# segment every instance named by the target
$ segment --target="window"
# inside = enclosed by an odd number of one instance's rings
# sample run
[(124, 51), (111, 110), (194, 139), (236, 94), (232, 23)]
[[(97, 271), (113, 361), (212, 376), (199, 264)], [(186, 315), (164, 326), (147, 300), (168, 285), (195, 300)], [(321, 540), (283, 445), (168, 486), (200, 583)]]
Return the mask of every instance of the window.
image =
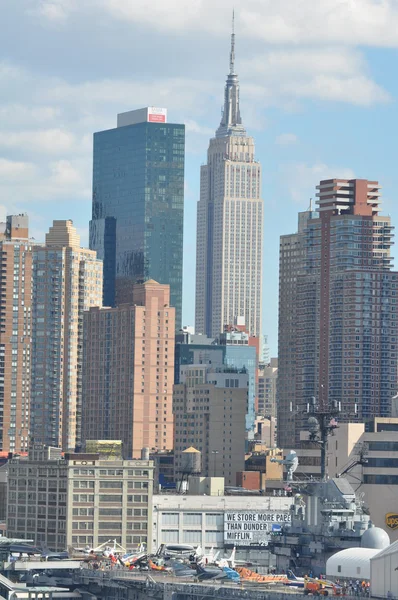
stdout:
[(122, 516), (122, 509), (120, 508), (99, 508), (99, 516)]
[(223, 531), (215, 530), (209, 530), (205, 532), (205, 542), (212, 545), (215, 544), (222, 544), (223, 542)]
[(209, 513), (205, 515), (206, 522), (206, 526), (214, 527), (215, 528), (219, 529), (223, 529), (223, 515), (221, 514), (213, 513)]
[(122, 503), (122, 495), (111, 495), (113, 494), (101, 495), (100, 493), (99, 497), (99, 501), (102, 502)]
[(201, 526), (202, 524), (202, 514), (200, 513), (186, 513), (183, 518), (184, 522), (184, 525), (194, 525)]
[(179, 543), (179, 534), (178, 530), (171, 530), (163, 529), (161, 532), (161, 537), (162, 543)]
[(73, 496), (73, 502), (86, 502), (84, 503), (90, 502), (94, 502), (94, 495), (88, 494), (90, 495), (84, 494), (79, 494), (81, 495), (75, 494)]
[(106, 521), (105, 522), (99, 521), (98, 526), (99, 529), (102, 530), (106, 529), (109, 530), (122, 530), (122, 523), (120, 522)]
[(121, 481), (114, 481), (110, 480), (112, 481), (100, 481), (100, 489), (107, 489), (105, 488), (112, 489), (122, 489), (123, 485), (123, 482)]
[(93, 522), (84, 522), (80, 521), (79, 524), (79, 528), (80, 530), (93, 529), (94, 525)]
[(81, 489), (85, 489), (89, 488), (94, 489), (94, 481), (74, 480), (74, 481), (73, 485), (75, 489), (79, 488)]
[(163, 513), (162, 518), (162, 524), (165, 525), (173, 525), (178, 526), (179, 524), (179, 514), (177, 513)]
[(396, 458), (368, 458), (367, 461), (367, 467), (386, 468), (396, 468), (398, 465), (398, 459)]
[(94, 508), (73, 508), (72, 512), (73, 516), (90, 516), (94, 515)]
[(398, 475), (364, 475), (364, 483), (367, 484), (392, 485), (398, 485)]
[(201, 542), (202, 534), (201, 530), (195, 531), (197, 530), (187, 530), (183, 531), (183, 543), (194, 544), (200, 544)]
[(393, 451), (398, 451), (398, 442), (390, 442), (374, 441), (370, 441), (368, 445), (369, 447), (369, 452), (374, 451), (384, 451), (388, 452)]

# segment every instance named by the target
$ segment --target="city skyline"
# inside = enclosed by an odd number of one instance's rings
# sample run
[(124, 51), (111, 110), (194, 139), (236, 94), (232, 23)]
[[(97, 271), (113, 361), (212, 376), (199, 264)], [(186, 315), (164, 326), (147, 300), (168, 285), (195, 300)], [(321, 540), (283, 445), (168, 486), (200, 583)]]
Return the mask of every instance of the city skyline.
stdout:
[[(4, 133), (0, 137), (0, 160), (2, 203), (6, 214), (29, 213), (33, 236), (41, 242), (51, 221), (48, 217), (50, 201), (53, 219), (73, 219), (82, 237), (82, 244), (88, 247), (88, 223), (90, 216), (92, 132), (112, 127), (115, 113), (153, 104), (169, 107), (169, 122), (186, 122), (187, 144), (185, 209), (184, 324), (194, 323), (194, 242), (196, 202), (199, 196), (198, 166), (204, 161), (208, 139), (218, 118), (222, 97), (220, 78), (224, 77), (232, 4), (225, 2), (213, 8), (205, 1), (197, 14), (190, 8), (173, 21), (161, 7), (144, 16), (133, 6), (122, 11), (122, 2), (105, 2), (96, 9), (94, 20), (90, 14), (92, 5), (60, 0), (41, 2), (36, 8), (26, 0), (8, 7), (1, 44), (4, 58), (1, 71), (3, 93), (0, 111)], [(329, 2), (322, 0), (315, 11), (309, 1), (300, 17), (288, 1), (283, 7), (267, 2), (247, 6), (235, 1), (237, 39), (245, 125), (256, 138), (257, 155), (268, 178), (263, 194), (266, 209), (264, 254), (263, 333), (267, 333), (273, 356), (276, 350), (278, 236), (294, 230), (297, 210), (306, 210), (318, 180), (329, 177), (364, 177), (381, 181), (385, 211), (397, 223), (398, 209), (393, 206), (393, 193), (398, 184), (391, 143), (395, 136), (397, 84), (391, 76), (397, 12), (391, 3), (363, 2), (363, 8), (350, 12), (343, 3), (338, 21), (328, 14)], [(106, 30), (106, 49), (102, 44), (97, 29)], [(24, 55), (17, 41), (24, 37)], [(364, 18), (371, 13), (375, 26)], [(179, 4), (164, 3), (165, 9)]]

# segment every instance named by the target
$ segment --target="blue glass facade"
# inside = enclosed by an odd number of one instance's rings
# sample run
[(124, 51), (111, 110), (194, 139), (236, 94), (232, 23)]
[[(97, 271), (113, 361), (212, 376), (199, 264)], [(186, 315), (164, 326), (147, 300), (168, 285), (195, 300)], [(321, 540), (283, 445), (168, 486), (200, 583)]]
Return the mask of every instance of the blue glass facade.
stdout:
[(248, 398), (248, 405), (246, 417), (246, 429), (249, 431), (254, 428), (255, 414), (256, 384), (256, 378), (257, 360), (255, 347), (244, 345), (235, 346), (233, 345), (222, 345), (212, 344), (212, 345), (181, 343), (176, 343), (175, 348), (175, 384), (181, 383), (180, 378), (180, 367), (187, 365), (209, 364), (214, 368), (229, 367), (240, 370), (245, 368), (249, 376)]
[(251, 346), (241, 346), (225, 345), (224, 364), (227, 366), (237, 368), (238, 370), (245, 368), (249, 376), (248, 399), (248, 404), (246, 418), (246, 428), (248, 431), (253, 430), (255, 421), (255, 410), (256, 388), (256, 375), (257, 365), (256, 348)]
[(132, 283), (153, 279), (161, 283), (170, 285), (171, 303), (176, 309), (176, 330), (181, 327), (183, 247), (184, 184), (185, 125), (142, 122), (94, 134), (93, 194), (92, 217), (90, 224), (90, 248), (95, 250), (104, 262), (104, 305), (113, 305), (131, 301)]

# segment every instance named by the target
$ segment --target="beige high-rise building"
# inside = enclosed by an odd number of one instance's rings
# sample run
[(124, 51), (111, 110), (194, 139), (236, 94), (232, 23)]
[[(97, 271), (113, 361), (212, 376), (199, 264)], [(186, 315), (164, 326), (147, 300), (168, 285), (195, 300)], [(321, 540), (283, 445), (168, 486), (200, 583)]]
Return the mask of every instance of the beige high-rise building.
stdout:
[(28, 232), (28, 217), (24, 215), (7, 216), (6, 222), (0, 224), (0, 267), (1, 271), (0, 282), (0, 452), (26, 452), (28, 447), (30, 396), (31, 313), (32, 248)]
[(71, 220), (54, 222), (47, 235), (45, 247), (35, 247), (33, 251), (33, 299), (32, 322), (32, 377), (31, 442), (61, 447), (65, 450), (74, 450), (81, 442), (82, 366), (83, 331), (83, 312), (93, 306), (102, 306), (102, 262), (96, 258), (96, 251), (80, 248), (80, 238)]
[(173, 449), (173, 426), (172, 389), (174, 381), (174, 352), (175, 308), (170, 307), (170, 287), (148, 279), (144, 284), (133, 284), (132, 304), (126, 304), (113, 308), (93, 308), (84, 315), (83, 435), (83, 439), (119, 439), (123, 441), (125, 458), (139, 457), (143, 447), (169, 450)]
[(184, 467), (183, 452), (190, 446), (201, 452), (201, 474), (205, 476), (224, 477), (227, 485), (236, 485), (236, 473), (243, 470), (245, 460), (246, 418), (248, 399), (248, 375), (245, 369), (240, 370), (229, 367), (209, 368), (209, 365), (198, 364), (181, 367), (180, 376), (180, 383), (174, 386), (173, 409), (175, 421), (174, 432), (175, 477), (181, 477)]
[(234, 51), (235, 37), (232, 33), (230, 69), (226, 84), (223, 116), (215, 137), (211, 139), (208, 151), (207, 164), (201, 167), (200, 196), (197, 212), (196, 314), (195, 321), (196, 332), (215, 337), (224, 330), (224, 326), (234, 323), (243, 316), (247, 331), (252, 336), (261, 336), (263, 220), (263, 202), (261, 198), (261, 165), (255, 159), (254, 139), (247, 135), (241, 119), (239, 107), (239, 81), (234, 66)]

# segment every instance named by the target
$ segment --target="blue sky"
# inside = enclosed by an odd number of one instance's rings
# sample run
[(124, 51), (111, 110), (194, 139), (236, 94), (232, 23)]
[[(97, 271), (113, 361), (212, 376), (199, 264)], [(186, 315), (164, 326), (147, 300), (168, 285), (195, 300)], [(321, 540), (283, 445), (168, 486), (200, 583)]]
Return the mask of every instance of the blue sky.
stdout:
[(235, 7), (237, 40), (236, 65), (241, 85), (241, 112), (248, 131), (256, 138), (257, 158), (262, 162), (265, 211), (264, 269), (264, 333), (268, 334), (272, 355), (277, 350), (278, 235), (295, 231), (298, 211), (306, 209), (320, 179), (330, 177), (358, 177), (378, 180), (383, 187), (383, 211), (398, 222), (398, 207), (394, 200), (398, 187), (397, 162), (397, 92), (398, 0), (216, 0), (98, 0), (0, 0), (2, 31), (0, 43), (0, 216), (25, 210), (31, 217), (32, 236), (41, 241), (53, 218), (72, 218), (86, 245), (91, 208), (92, 132), (116, 126), (116, 113), (148, 105), (167, 106), (170, 121), (186, 122), (187, 136), (185, 217), (184, 324), (193, 324), (196, 211), (200, 164), (205, 163), (208, 140), (218, 126), (228, 62), (231, 11)]

